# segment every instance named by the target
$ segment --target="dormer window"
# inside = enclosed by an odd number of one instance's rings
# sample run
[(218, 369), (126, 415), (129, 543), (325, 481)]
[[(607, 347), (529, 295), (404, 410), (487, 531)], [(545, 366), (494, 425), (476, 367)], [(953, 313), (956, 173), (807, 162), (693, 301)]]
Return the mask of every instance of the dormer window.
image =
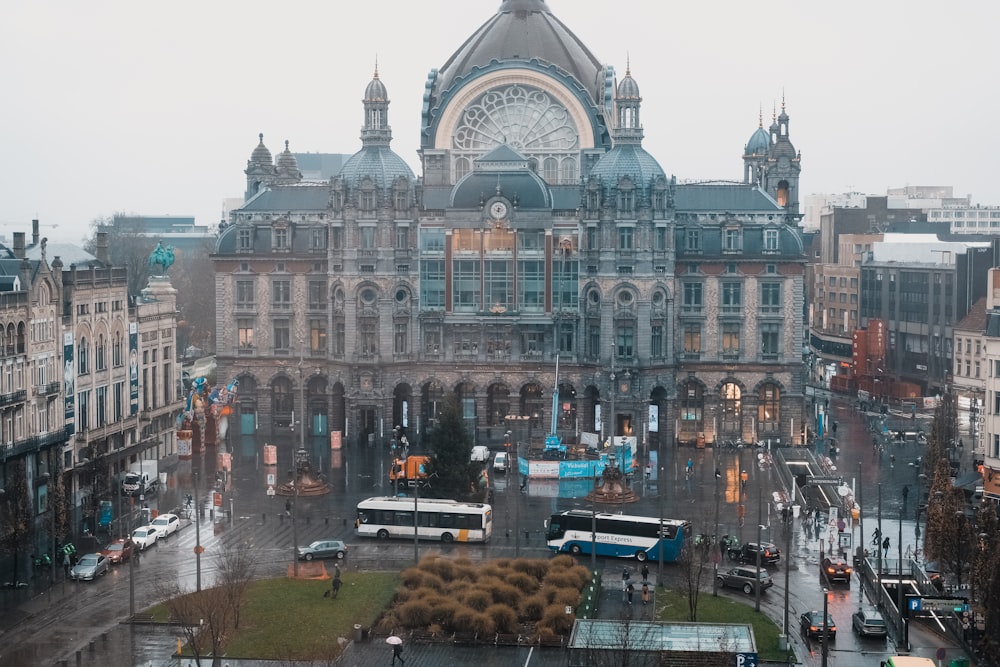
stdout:
[(273, 230), (273, 250), (287, 250), (289, 247), (289, 236), (287, 227), (283, 226), (276, 226)]
[(779, 249), (779, 233), (777, 229), (764, 229), (763, 246), (763, 250), (766, 252), (777, 252)]
[(741, 252), (742, 250), (742, 230), (738, 227), (728, 227), (723, 230), (723, 251), (728, 253)]

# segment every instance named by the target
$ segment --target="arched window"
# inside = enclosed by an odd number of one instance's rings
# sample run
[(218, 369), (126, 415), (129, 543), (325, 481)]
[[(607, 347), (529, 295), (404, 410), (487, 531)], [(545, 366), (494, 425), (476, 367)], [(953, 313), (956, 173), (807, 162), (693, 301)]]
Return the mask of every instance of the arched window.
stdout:
[(293, 410), (293, 402), (291, 382), (288, 378), (280, 377), (272, 383), (272, 410), (276, 421), (282, 421), (290, 417)]
[(682, 386), (680, 398), (680, 408), (681, 430), (687, 433), (703, 431), (704, 398), (702, 386), (698, 383), (693, 381), (688, 381)]
[(77, 351), (78, 363), (78, 375), (84, 375), (89, 373), (88, 343), (86, 337), (84, 336), (80, 338)]
[(572, 184), (576, 182), (577, 178), (577, 169), (576, 160), (570, 156), (562, 160), (561, 167), (561, 184)]
[(510, 393), (507, 385), (497, 384), (493, 384), (488, 389), (487, 396), (488, 426), (504, 426), (506, 416), (510, 414)]
[(768, 383), (761, 386), (758, 390), (758, 429), (760, 433), (772, 433), (776, 434), (780, 433), (780, 389), (772, 383)]
[(559, 168), (558, 167), (558, 161), (552, 157), (548, 157), (543, 161), (544, 178), (547, 183), (552, 184), (558, 183)]
[(123, 336), (121, 332), (116, 332), (112, 345), (112, 366), (116, 368), (123, 366)]
[(731, 438), (739, 437), (742, 433), (741, 414), (741, 390), (737, 384), (730, 382), (723, 385), (720, 398), (721, 418), (721, 433), (724, 437)]
[(96, 370), (101, 371), (106, 370), (106, 343), (104, 335), (100, 333), (95, 350), (95, 356)]
[(454, 178), (456, 182), (470, 172), (470, 160), (464, 157), (460, 157), (455, 160), (455, 174)]

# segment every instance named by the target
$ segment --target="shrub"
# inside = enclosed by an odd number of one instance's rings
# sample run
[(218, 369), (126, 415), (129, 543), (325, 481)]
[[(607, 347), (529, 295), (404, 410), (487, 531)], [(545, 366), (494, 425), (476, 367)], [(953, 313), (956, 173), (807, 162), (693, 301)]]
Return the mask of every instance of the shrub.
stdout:
[(551, 598), (551, 603), (565, 607), (565, 606), (569, 606), (575, 609), (579, 605), (581, 598), (580, 592), (573, 589), (566, 588), (556, 590), (554, 595)]
[(413, 599), (399, 606), (395, 612), (401, 625), (408, 628), (418, 628), (426, 625), (430, 622), (432, 613), (432, 607), (425, 600), (417, 599)]
[(453, 570), (453, 580), (458, 581), (475, 582), (479, 576), (475, 568), (470, 565), (460, 565), (456, 564)]
[(564, 570), (571, 569), (577, 566), (576, 558), (566, 554), (560, 554), (548, 561), (550, 571), (555, 569), (560, 570)]
[(454, 565), (450, 560), (438, 557), (428, 557), (421, 561), (419, 568), (425, 572), (435, 574), (446, 582), (454, 580)]
[(512, 569), (519, 572), (522, 572), (540, 581), (548, 572), (548, 561), (540, 559), (536, 559), (518, 558), (512, 562)]
[(505, 604), (512, 607), (516, 607), (523, 594), (515, 587), (511, 585), (503, 583), (499, 583), (491, 588), (490, 592), (493, 602), (501, 604)]
[(539, 583), (536, 579), (522, 572), (512, 572), (506, 577), (506, 582), (516, 588), (524, 594), (531, 594), (535, 592), (539, 589)]
[(453, 616), (463, 607), (456, 601), (449, 599), (442, 599), (436, 604), (431, 604), (431, 622), (439, 624), (447, 628), (451, 626)]
[(427, 631), (433, 636), (440, 636), (445, 632), (441, 625), (435, 623), (427, 626)]
[(509, 606), (500, 604), (495, 604), (490, 606), (485, 610), (485, 614), (493, 620), (496, 632), (503, 633), (513, 633), (517, 631), (518, 625), (517, 613)]
[(557, 588), (579, 589), (581, 586), (578, 582), (578, 578), (571, 572), (563, 571), (565, 572), (554, 572), (547, 575), (543, 581), (543, 583), (546, 587)]
[(440, 591), (445, 590), (445, 581), (439, 576), (432, 572), (422, 571), (415, 568), (410, 568), (403, 573), (404, 585), (410, 588), (428, 588)]
[(488, 564), (478, 569), (478, 578), (481, 582), (485, 578), (507, 579), (510, 574), (509, 568), (501, 568), (494, 564)]
[(548, 628), (554, 633), (559, 635), (566, 634), (571, 630), (575, 616), (574, 615), (565, 613), (565, 609), (563, 605), (554, 604), (547, 607), (539, 624), (539, 631), (543, 628)]
[(468, 608), (463, 608), (456, 612), (452, 620), (452, 627), (456, 632), (473, 633), (479, 636), (484, 636), (493, 635), (495, 626), (493, 619), (487, 615)]
[(586, 567), (578, 565), (570, 569), (568, 573), (569, 574), (575, 577), (577, 582), (576, 589), (581, 589), (591, 582), (592, 576), (592, 572)]
[(546, 605), (546, 601), (544, 596), (540, 594), (536, 594), (523, 599), (521, 602), (520, 613), (523, 618), (528, 621), (537, 621), (542, 618)]
[(478, 612), (483, 612), (492, 604), (493, 598), (489, 592), (476, 588), (470, 588), (466, 593), (462, 600), (464, 604)]

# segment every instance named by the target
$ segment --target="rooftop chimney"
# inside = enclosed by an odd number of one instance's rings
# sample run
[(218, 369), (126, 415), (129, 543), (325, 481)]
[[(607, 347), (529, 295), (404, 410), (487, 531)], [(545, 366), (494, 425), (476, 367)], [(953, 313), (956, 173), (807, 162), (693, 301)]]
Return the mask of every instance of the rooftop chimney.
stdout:
[(39, 219), (32, 219), (32, 245), (34, 246), (38, 245), (39, 241)]
[(13, 232), (13, 250), (15, 258), (20, 259), (25, 259), (25, 232)]

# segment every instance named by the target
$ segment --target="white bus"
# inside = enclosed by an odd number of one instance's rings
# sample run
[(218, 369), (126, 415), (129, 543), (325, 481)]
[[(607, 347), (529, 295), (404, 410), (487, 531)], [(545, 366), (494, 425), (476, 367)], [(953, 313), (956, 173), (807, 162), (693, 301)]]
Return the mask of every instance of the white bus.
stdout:
[[(418, 538), (436, 540), (448, 543), (455, 541), (464, 542), (487, 542), (491, 539), (493, 524), (491, 505), (478, 503), (465, 503), (446, 499), (420, 498), (416, 502)], [(372, 497), (357, 504), (356, 535), (364, 537), (376, 537), (380, 539), (399, 538), (414, 538), (414, 499), (402, 497)]]
[(593, 513), (582, 510), (569, 510), (552, 516), (545, 522), (547, 546), (554, 551), (575, 554), (590, 554), (593, 545), (598, 556), (635, 558), (640, 561), (661, 559), (665, 562), (673, 562), (680, 559), (685, 540), (692, 540), (692, 525), (689, 521), (603, 513)]

